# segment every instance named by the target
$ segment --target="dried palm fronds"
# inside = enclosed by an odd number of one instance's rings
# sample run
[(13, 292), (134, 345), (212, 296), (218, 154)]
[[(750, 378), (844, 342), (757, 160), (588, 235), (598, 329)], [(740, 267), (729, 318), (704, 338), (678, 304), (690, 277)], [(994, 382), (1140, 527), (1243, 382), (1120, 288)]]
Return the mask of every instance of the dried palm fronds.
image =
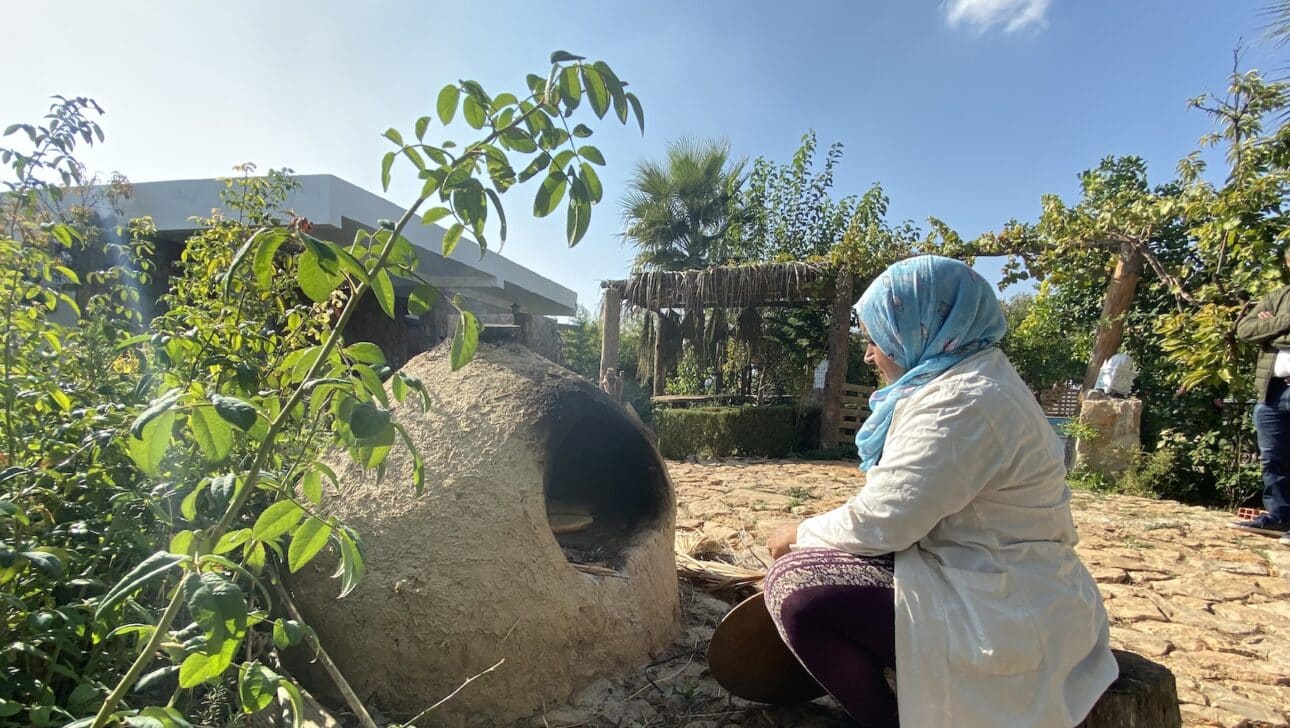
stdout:
[(832, 299), (835, 273), (829, 266), (812, 263), (790, 262), (718, 267), (699, 270), (641, 272), (624, 281), (608, 281), (603, 285), (620, 290), (627, 306), (650, 309), (719, 307), (732, 308), (786, 304), (799, 304)]

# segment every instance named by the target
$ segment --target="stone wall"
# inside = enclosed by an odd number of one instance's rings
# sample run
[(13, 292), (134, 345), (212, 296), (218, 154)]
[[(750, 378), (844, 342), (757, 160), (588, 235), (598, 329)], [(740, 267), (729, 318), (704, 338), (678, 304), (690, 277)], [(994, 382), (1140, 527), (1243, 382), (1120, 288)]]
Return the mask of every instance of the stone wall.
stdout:
[(1140, 450), (1140, 427), (1143, 403), (1135, 398), (1113, 398), (1097, 390), (1088, 392), (1082, 404), (1078, 421), (1096, 431), (1096, 437), (1085, 437), (1077, 440), (1075, 451), (1075, 464), (1077, 468), (1115, 478), (1124, 473), (1130, 466), (1136, 452)]

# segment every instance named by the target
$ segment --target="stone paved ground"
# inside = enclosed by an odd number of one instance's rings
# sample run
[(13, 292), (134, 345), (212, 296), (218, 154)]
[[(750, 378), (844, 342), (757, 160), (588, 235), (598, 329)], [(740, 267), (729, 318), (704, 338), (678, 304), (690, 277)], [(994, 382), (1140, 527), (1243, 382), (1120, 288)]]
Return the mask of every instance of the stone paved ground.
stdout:
[[(1229, 514), (1163, 501), (1075, 492), (1072, 506), (1082, 542), (1077, 549), (1102, 589), (1111, 621), (1112, 645), (1143, 654), (1168, 666), (1176, 676), (1186, 725), (1287, 725), (1290, 708), (1290, 550), (1269, 538), (1242, 534), (1225, 527)], [(677, 532), (698, 531), (728, 543), (741, 565), (760, 567), (759, 560), (770, 561), (764, 547), (765, 536), (778, 527), (837, 506), (862, 486), (863, 478), (853, 463), (750, 461), (668, 464), (678, 493)]]
[[(1101, 587), (1112, 622), (1112, 643), (1165, 664), (1177, 677), (1184, 722), (1190, 726), (1286, 726), (1290, 706), (1290, 550), (1265, 537), (1243, 535), (1224, 527), (1229, 514), (1163, 501), (1076, 492), (1073, 510), (1082, 541), (1078, 550)], [(684, 631), (670, 649), (641, 674), (597, 682), (567, 706), (553, 708), (528, 726), (633, 726), (835, 728), (852, 725), (829, 699), (787, 709), (770, 709), (731, 698), (709, 676), (703, 654), (713, 630), (735, 597), (718, 598), (683, 582)], [(766, 535), (778, 527), (837, 506), (864, 483), (854, 463), (730, 460), (720, 462), (668, 463), (678, 496), (677, 536), (691, 543), (701, 534), (723, 543), (728, 561), (759, 570), (770, 558), (764, 547)]]

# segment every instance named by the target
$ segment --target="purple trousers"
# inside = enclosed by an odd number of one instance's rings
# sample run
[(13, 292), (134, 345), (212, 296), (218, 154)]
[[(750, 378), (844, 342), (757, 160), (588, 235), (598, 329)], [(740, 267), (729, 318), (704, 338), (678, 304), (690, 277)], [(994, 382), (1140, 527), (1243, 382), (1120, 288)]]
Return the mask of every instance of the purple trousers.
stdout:
[(765, 601), (782, 638), (810, 674), (862, 725), (869, 726), (898, 726), (895, 691), (894, 594), (894, 563), (891, 556), (863, 557), (831, 549), (813, 548), (796, 551), (775, 560), (765, 579)]

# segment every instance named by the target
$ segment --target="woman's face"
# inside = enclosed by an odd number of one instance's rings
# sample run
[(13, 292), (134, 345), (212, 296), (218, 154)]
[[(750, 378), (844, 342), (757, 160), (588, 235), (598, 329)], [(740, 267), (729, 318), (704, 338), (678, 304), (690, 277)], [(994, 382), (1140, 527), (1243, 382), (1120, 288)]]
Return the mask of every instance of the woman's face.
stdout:
[[(888, 384), (896, 381), (904, 373), (904, 369), (884, 353), (870, 340), (867, 346), (864, 361), (877, 369), (884, 380)], [(868, 337), (862, 325), (861, 330)]]

